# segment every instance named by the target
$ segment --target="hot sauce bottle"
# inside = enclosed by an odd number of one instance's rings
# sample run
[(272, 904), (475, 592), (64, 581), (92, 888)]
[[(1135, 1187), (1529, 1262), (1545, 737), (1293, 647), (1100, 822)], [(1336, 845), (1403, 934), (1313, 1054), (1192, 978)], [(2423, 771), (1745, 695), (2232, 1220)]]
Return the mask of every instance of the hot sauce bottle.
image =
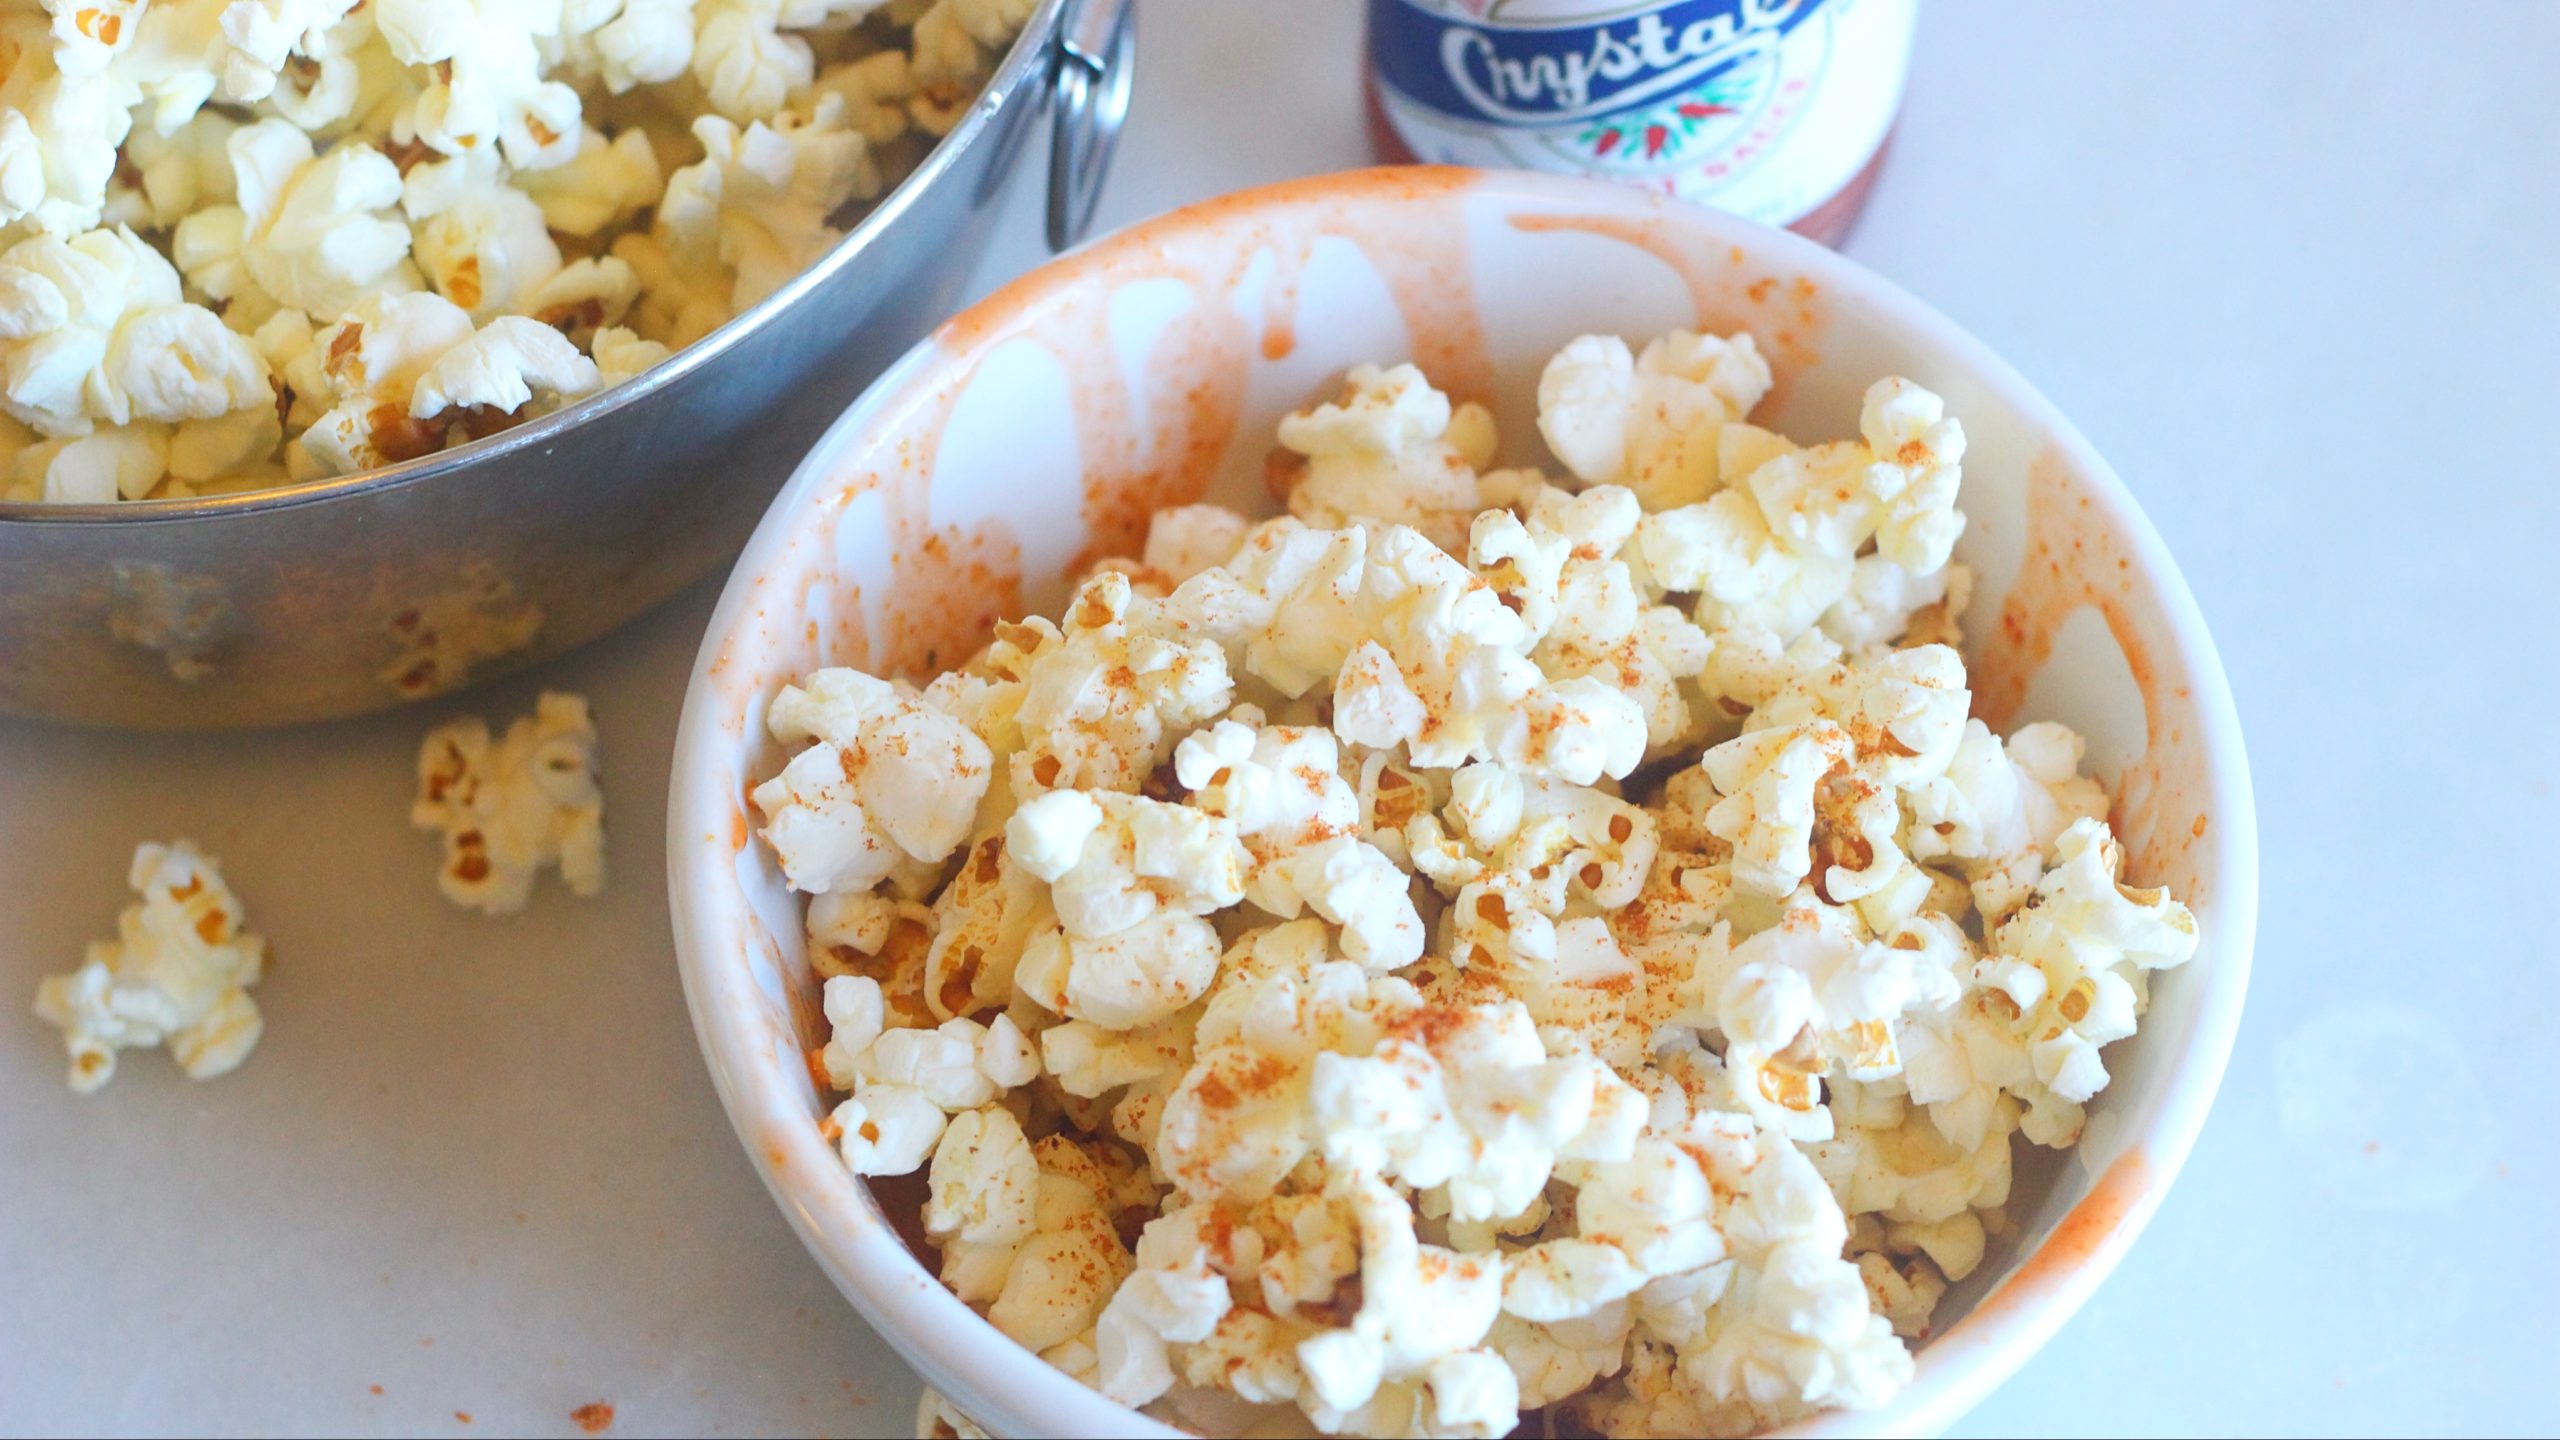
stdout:
[(1918, 0), (1367, 0), (1367, 86), (1370, 129), (1380, 153), (1390, 159), (1602, 176), (1718, 207), (1834, 244), (1845, 234), (1875, 181), (1906, 86)]

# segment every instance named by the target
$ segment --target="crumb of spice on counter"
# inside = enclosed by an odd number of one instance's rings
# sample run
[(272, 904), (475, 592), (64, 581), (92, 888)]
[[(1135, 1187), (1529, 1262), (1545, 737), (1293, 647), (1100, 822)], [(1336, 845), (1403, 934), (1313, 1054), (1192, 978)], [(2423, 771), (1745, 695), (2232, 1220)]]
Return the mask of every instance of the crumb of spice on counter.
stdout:
[(385, 1390), (383, 1386), (379, 1384), (373, 1384), (368, 1387), (370, 1394), (377, 1397), (385, 1395)]
[(470, 1412), (457, 1410), (452, 1413), (457, 1422), (466, 1425), (473, 1423), (473, 1417)]
[(611, 1427), (615, 1419), (615, 1408), (610, 1404), (601, 1400), (579, 1406), (570, 1412), (570, 1419), (584, 1432), (591, 1435), (603, 1433)]

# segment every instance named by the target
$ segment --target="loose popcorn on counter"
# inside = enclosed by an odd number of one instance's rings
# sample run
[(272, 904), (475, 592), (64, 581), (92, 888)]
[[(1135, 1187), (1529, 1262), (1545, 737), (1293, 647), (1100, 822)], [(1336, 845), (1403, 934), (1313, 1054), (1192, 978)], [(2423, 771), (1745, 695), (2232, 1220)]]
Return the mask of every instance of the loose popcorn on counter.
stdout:
[(426, 735), (419, 757), (419, 790), (410, 815), (414, 827), (442, 831), (445, 857), (438, 885), (453, 903), (491, 915), (515, 913), (527, 906), (540, 869), (555, 866), (573, 894), (589, 898), (601, 892), (605, 882), (601, 791), (596, 778), (596, 733), (584, 698), (546, 691), (533, 716), (519, 719), (494, 741), (485, 721), (473, 715), (443, 724)]
[(62, 1031), (70, 1058), (68, 1081), (74, 1091), (91, 1094), (114, 1077), (118, 1049), (165, 1045), (188, 1077), (207, 1080), (236, 1068), (257, 1044), (264, 1024), (258, 1006), (246, 991), (260, 980), (268, 956), (263, 938), (244, 929), (245, 911), (211, 859), (184, 840), (138, 846), (127, 883), (142, 898), (122, 911), (115, 940), (93, 942), (79, 969), (41, 981), (34, 1011)]
[(478, 439), (639, 375), (783, 285), (841, 239), (850, 206), (882, 194), (965, 112), (1034, 6), (1028, 0), (600, 0), (510, 5), (491, 0), (0, 0), (0, 502), (96, 503), (209, 495), (356, 473)]
[[(810, 1064), (842, 1098), (821, 1126), (857, 1174), (928, 1176), (923, 1224), (946, 1284), (1008, 1336), (1107, 1397), (1205, 1433), (1504, 1436), (1537, 1410), (1551, 1429), (1612, 1435), (1744, 1435), (1895, 1395), (1940, 1301), (2006, 1229), (2014, 1145), (2071, 1146), (2147, 1001), (2148, 976), (2193, 957), (2195, 918), (2167, 893), (2130, 886), (2079, 736), (2048, 722), (1999, 736), (1973, 717), (1959, 630), (1971, 576), (1953, 557), (1964, 431), (1935, 395), (1895, 378), (1867, 391), (1856, 438), (1804, 447), (1747, 420), (1773, 379), (1751, 336), (1577, 339), (1544, 372), (1538, 429), (1564, 470), (1493, 470), (1494, 422), (1409, 366), (1354, 368), (1339, 395), (1284, 419), (1268, 474), (1290, 513), (1264, 522), (1197, 504), (1157, 515), (1140, 557), (1098, 562), (1058, 618), (1003, 623), (987, 649), (922, 687), (832, 668), (783, 689), (767, 719), (790, 759), (753, 792), (766, 844), (799, 891), (831, 1036)], [(717, 284), (741, 254), (678, 235), (630, 263), (691, 265)], [(932, 27), (956, 69), (972, 8), (937, 0)], [(735, 5), (723, 41), (793, 64)], [(960, 1433), (965, 1421), (929, 1398), (922, 1433)]]

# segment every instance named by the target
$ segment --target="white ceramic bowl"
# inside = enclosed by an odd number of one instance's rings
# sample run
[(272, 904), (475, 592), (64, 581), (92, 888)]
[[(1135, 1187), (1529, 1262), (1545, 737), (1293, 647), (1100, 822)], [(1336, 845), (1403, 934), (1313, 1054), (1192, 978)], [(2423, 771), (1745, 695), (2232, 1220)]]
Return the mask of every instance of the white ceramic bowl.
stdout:
[(1173, 1433), (1102, 1400), (1010, 1342), (940, 1286), (817, 1132), (824, 1109), (803, 1058), (825, 1035), (795, 899), (751, 831), (745, 792), (783, 759), (762, 726), (766, 701), (787, 680), (823, 663), (924, 673), (969, 654), (994, 618), (1056, 606), (1083, 559), (1133, 551), (1150, 510), (1203, 497), (1267, 510), (1258, 475), (1276, 421), (1358, 361), (1415, 358), (1442, 387), (1494, 404), (1512, 460), (1535, 454), (1533, 386), (1544, 358), (1577, 333), (1752, 328), (1770, 355), (1779, 385), (1756, 419), (1803, 439), (1853, 435), (1862, 390), (1880, 375), (1904, 374), (1943, 394), (1968, 431), (1962, 553), (1980, 579), (1969, 626), (1978, 711), (1996, 725), (2059, 718), (2089, 736), (2091, 765), (2113, 786), (2132, 879), (2171, 885), (2199, 917), (2203, 944), (2193, 964), (2159, 979), (2140, 1036), (2117, 1046), (2084, 1143), (2060, 1164), (2023, 1161), (2012, 1212), (2023, 1232), (1953, 1296), (1909, 1390), (1884, 1411), (1817, 1418), (1807, 1434), (1928, 1433), (1945, 1427), (2022, 1364), (2093, 1292), (2155, 1210), (2202, 1127), (2240, 1019), (2256, 906), (2255, 822), (2241, 738), (2220, 662), (2186, 585), (2122, 483), (2047, 401), (1959, 328), (1853, 263), (1796, 237), (1620, 188), (1524, 175), (1417, 169), (1326, 176), (1228, 196), (1133, 228), (1040, 268), (950, 323), (904, 359), (828, 432), (783, 491), (739, 562), (702, 648), (677, 739), (670, 808), (670, 885), (680, 968), (708, 1065), (750, 1157), (819, 1262), (869, 1320), (935, 1386), (998, 1434)]

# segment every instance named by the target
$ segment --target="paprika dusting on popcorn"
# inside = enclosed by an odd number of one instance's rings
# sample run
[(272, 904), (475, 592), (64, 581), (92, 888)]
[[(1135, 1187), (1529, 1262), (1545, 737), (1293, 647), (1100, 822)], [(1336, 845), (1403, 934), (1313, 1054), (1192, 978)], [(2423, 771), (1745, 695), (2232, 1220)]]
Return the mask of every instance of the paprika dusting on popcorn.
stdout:
[[(1976, 1270), (2006, 1219), (2015, 1145), (2071, 1146), (2147, 1001), (2148, 976), (2195, 953), (2194, 918), (2167, 892), (2131, 886), (2077, 734), (2048, 723), (1997, 734), (1976, 718), (1959, 642), (1971, 577), (1955, 558), (1965, 432), (1936, 395), (1896, 378), (1868, 390), (1854, 436), (1805, 446), (1748, 421), (1775, 381), (1753, 335), (1578, 338), (1541, 376), (1537, 429), (1558, 469), (1493, 469), (1494, 421), (1411, 366), (1366, 366), (1278, 427), (1281, 518), (1186, 505), (1160, 514), (1138, 557), (1094, 563), (1056, 621), (1030, 617), (924, 687), (826, 668), (785, 687), (766, 712), (788, 759), (752, 792), (765, 845), (800, 892), (830, 1035), (810, 1064), (836, 1103), (819, 1128), (858, 1175), (926, 1174), (923, 1226), (947, 1286), (1009, 1337), (1112, 1399), (1203, 1432), (1310, 1424), (1330, 1434), (1507, 1435), (1530, 1409), (1592, 1434), (1747, 1434), (1895, 1394), (1946, 1290)], [(955, 1410), (927, 1396), (925, 1433), (971, 1433)]]

